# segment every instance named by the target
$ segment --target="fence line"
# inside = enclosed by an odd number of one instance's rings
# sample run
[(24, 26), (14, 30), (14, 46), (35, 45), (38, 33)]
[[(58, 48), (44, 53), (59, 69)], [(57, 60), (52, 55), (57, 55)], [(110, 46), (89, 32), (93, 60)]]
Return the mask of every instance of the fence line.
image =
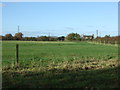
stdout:
[(88, 43), (91, 43), (104, 45), (115, 46), (119, 47), (120, 46), (117, 42), (113, 44), (109, 43), (104, 42), (106, 41), (103, 42), (99, 41), (101, 42), (93, 41), (88, 41)]

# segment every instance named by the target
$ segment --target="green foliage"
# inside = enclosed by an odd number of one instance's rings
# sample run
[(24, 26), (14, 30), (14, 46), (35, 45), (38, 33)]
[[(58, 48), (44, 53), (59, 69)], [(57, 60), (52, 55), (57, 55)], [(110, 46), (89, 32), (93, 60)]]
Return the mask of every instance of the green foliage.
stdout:
[(58, 38), (59, 41), (64, 41), (65, 37), (63, 36), (59, 37)]
[(37, 41), (36, 37), (23, 37), (22, 40), (27, 41)]
[(14, 37), (15, 40), (21, 40), (23, 35), (22, 33), (16, 33)]
[(109, 35), (105, 35), (106, 38), (111, 36)]
[(40, 36), (42, 37), (38, 37), (37, 40), (40, 41), (49, 41), (49, 38), (46, 36)]
[(76, 33), (70, 33), (70, 35), (69, 33), (65, 39), (69, 41), (75, 41), (75, 40), (79, 41), (80, 39), (80, 35)]
[(12, 40), (13, 38), (12, 34), (6, 34), (4, 38), (4, 39), (8, 40)]

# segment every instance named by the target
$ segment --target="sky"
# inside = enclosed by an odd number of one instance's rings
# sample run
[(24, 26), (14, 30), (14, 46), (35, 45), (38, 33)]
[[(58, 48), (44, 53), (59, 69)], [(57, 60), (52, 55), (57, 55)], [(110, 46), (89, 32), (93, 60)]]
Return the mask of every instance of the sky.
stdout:
[(80, 35), (84, 34), (86, 35), (90, 35), (94, 34), (96, 37), (96, 30), (100, 31), (99, 32), (99, 36), (103, 36), (107, 35), (116, 36), (118, 35), (118, 3), (116, 2), (5, 2), (0, 6), (2, 9), (2, 35), (4, 35), (8, 33), (10, 33), (13, 35), (18, 32), (18, 24), (19, 26), (19, 31), (23, 33), (25, 37), (26, 36), (33, 37), (33, 36), (37, 37), (38, 36), (45, 36), (43, 35), (49, 36), (47, 35), (56, 36), (65, 36), (70, 33), (79, 33)]

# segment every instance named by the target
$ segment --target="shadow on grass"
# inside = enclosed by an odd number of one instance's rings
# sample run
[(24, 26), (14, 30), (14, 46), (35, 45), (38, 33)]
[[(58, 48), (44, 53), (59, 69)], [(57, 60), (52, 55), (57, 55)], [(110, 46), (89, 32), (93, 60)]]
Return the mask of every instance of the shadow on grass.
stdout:
[(38, 68), (33, 70), (28, 68), (29, 69), (21, 69), (19, 68), (15, 70), (5, 70), (2, 75), (3, 75), (3, 89), (6, 88), (89, 88), (87, 89), (96, 88), (117, 88), (119, 87), (119, 83), (118, 83), (120, 80), (119, 81), (120, 76), (118, 70), (120, 69), (120, 65), (119, 67), (106, 69), (88, 70), (82, 70), (76, 69), (72, 70), (64, 69), (52, 69), (44, 71), (39, 70)]

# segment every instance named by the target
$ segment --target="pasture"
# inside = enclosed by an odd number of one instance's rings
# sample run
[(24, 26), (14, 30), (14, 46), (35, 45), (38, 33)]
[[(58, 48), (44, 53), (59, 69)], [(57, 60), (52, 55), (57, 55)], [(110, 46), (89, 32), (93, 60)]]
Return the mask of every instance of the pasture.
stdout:
[[(70, 88), (77, 87), (91, 88), (98, 87), (105, 87), (109, 88), (114, 87), (118, 87), (118, 75), (117, 71), (119, 67), (118, 66), (118, 47), (113, 46), (103, 45), (85, 42), (52, 42), (32, 41), (3, 41), (2, 44), (2, 58), (3, 78), (3, 88), (34, 88), (55, 87), (72, 87)], [(19, 44), (19, 66), (15, 66), (16, 60), (15, 53), (16, 49), (16, 44)]]

